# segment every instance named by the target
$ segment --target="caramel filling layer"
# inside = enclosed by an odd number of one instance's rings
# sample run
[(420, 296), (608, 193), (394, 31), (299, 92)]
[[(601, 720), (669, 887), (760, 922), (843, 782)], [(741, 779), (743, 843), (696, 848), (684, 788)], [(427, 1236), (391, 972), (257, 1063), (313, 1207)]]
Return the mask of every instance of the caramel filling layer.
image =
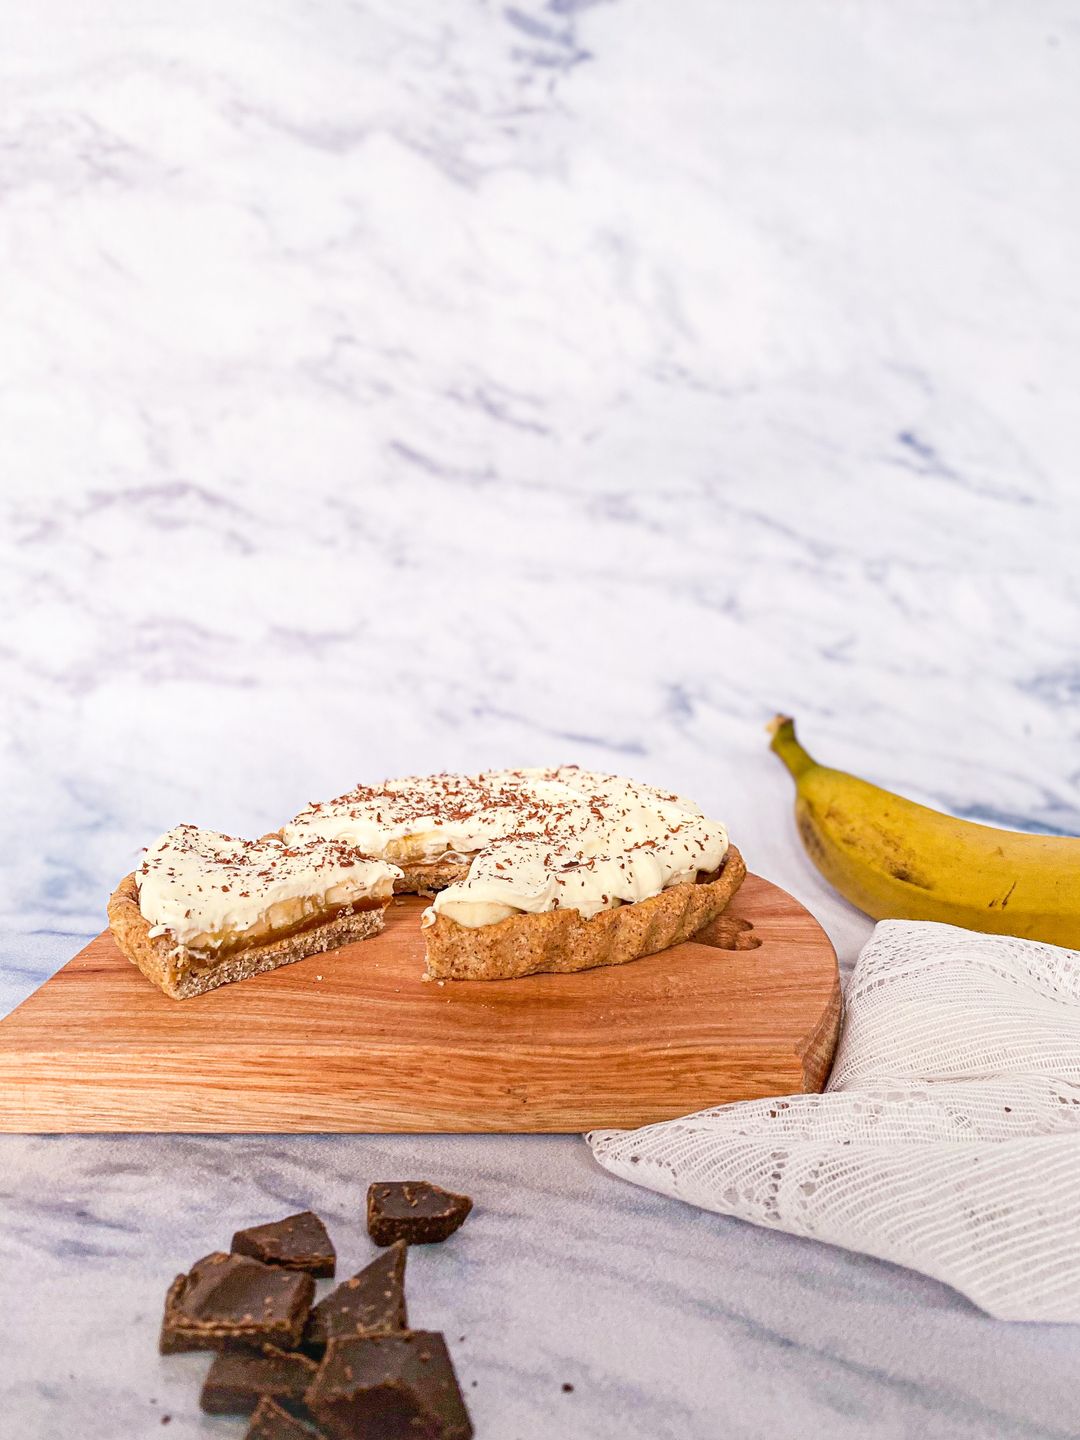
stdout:
[(330, 905), (309, 897), (277, 902), (270, 906), (264, 917), (244, 931), (228, 931), (200, 934), (188, 945), (184, 946), (178, 959), (178, 969), (206, 971), (256, 946), (296, 936), (347, 915), (384, 908), (389, 902), (390, 896), (378, 897), (372, 896)]

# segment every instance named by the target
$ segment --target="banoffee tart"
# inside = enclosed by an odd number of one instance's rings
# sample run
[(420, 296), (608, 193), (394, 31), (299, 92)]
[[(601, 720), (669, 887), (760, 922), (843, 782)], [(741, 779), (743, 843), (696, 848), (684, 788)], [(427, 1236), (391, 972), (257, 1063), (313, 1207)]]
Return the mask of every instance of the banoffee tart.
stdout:
[(137, 870), (123, 879), (108, 904), (109, 924), (122, 950), (147, 978), (175, 999), (183, 999), (379, 933), (400, 870), (383, 860), (368, 858), (348, 843), (314, 838), (291, 844), (274, 835), (255, 842), (181, 824), (151, 844)]
[(431, 894), (423, 919), (428, 979), (500, 979), (624, 963), (684, 941), (723, 912), (745, 877), (745, 865), (724, 829), (688, 800), (622, 777), (568, 767), (406, 777), (352, 790), (332, 801), (311, 803), (275, 835), (248, 842), (183, 825), (168, 833), (149, 849), (138, 870), (123, 881), (109, 904), (110, 925), (125, 952), (165, 993), (182, 998), (375, 933), (382, 928), (382, 911), (395, 891)]
[(621, 777), (565, 766), (547, 769), (489, 771), (475, 776), (446, 774), (390, 780), (377, 787), (360, 786), (333, 801), (311, 804), (281, 832), (291, 843), (315, 836), (347, 841), (402, 868), (398, 889), (438, 891), (424, 917), (428, 979), (507, 979), (541, 971), (573, 971), (632, 960), (683, 941), (722, 912), (746, 876), (745, 866), (722, 826), (685, 798)]

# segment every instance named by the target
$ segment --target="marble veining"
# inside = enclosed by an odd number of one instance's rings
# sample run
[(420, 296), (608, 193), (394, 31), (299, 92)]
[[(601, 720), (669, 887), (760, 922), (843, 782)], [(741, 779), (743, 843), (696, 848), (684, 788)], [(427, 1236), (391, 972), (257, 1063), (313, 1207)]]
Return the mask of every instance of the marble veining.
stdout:
[[(725, 821), (753, 867), (791, 889), (821, 918), (848, 966), (869, 926), (822, 885), (797, 848), (788, 778), (765, 749), (764, 721), (786, 708), (819, 755), (962, 814), (1045, 831), (1080, 831), (1079, 488), (1080, 205), (1074, 180), (1080, 89), (1080, 21), (1064, 0), (933, 5), (642, 3), (244, 0), (238, 4), (47, 0), (9, 15), (0, 56), (0, 553), (1, 1009), (12, 1007), (102, 925), (104, 897), (147, 840), (178, 821), (258, 835), (315, 798), (390, 772), (577, 761), (686, 791)], [(159, 1361), (151, 1344), (162, 1290), (177, 1267), (287, 1203), (324, 1207), (349, 1259), (363, 1259), (358, 1196), (378, 1171), (424, 1170), (476, 1193), (477, 1216), (444, 1253), (416, 1257), (416, 1314), (448, 1328), (482, 1436), (1068, 1436), (1080, 1344), (1071, 1330), (995, 1325), (940, 1286), (884, 1265), (701, 1214), (610, 1180), (574, 1138), (1, 1139), (0, 1414), (23, 1435), (125, 1436), (233, 1434), (193, 1409), (198, 1360)]]

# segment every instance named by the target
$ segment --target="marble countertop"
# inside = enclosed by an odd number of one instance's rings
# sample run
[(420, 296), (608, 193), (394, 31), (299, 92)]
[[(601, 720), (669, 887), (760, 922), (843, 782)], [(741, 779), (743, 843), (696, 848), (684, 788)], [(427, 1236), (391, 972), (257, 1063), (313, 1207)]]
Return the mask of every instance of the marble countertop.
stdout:
[[(102, 925), (103, 898), (146, 840), (180, 819), (259, 834), (313, 798), (383, 773), (578, 760), (682, 789), (728, 821), (750, 863), (810, 905), (849, 966), (870, 927), (823, 886), (797, 846), (788, 778), (765, 749), (764, 721), (786, 708), (820, 756), (955, 812), (1024, 827), (1080, 831), (1077, 544), (1080, 540), (1080, 206), (1074, 169), (1080, 109), (1080, 23), (1067, 4), (801, 4), (487, 3), (104, 0), (43, 0), (9, 23), (0, 55), (0, 421), (1, 782), (0, 1011), (12, 1007)], [(701, 1213), (607, 1177), (577, 1137), (0, 1137), (0, 1414), (19, 1436), (143, 1437), (232, 1436), (242, 1427), (196, 1412), (197, 1357), (158, 1358), (153, 1343), (166, 1281), (242, 1224), (310, 1204), (330, 1220), (346, 1267), (365, 1258), (359, 1197), (379, 1174), (425, 1173), (474, 1193), (478, 1212), (451, 1245), (413, 1261), (414, 1318), (448, 1333), (482, 1440), (852, 1436), (1072, 1436), (1079, 1332), (992, 1322), (943, 1286), (884, 1264)]]

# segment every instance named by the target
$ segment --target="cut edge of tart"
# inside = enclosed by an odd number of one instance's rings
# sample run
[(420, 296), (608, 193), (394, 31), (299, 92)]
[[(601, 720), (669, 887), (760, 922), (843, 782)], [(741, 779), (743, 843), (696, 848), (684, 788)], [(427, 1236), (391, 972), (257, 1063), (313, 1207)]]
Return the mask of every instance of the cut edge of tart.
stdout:
[(123, 954), (154, 984), (173, 999), (187, 999), (228, 984), (373, 936), (383, 930), (386, 899), (380, 899), (373, 909), (350, 909), (323, 920), (317, 920), (272, 939), (204, 952), (179, 946), (170, 934), (151, 934), (154, 928), (141, 912), (135, 873), (125, 876), (109, 900), (107, 910), (111, 930)]

